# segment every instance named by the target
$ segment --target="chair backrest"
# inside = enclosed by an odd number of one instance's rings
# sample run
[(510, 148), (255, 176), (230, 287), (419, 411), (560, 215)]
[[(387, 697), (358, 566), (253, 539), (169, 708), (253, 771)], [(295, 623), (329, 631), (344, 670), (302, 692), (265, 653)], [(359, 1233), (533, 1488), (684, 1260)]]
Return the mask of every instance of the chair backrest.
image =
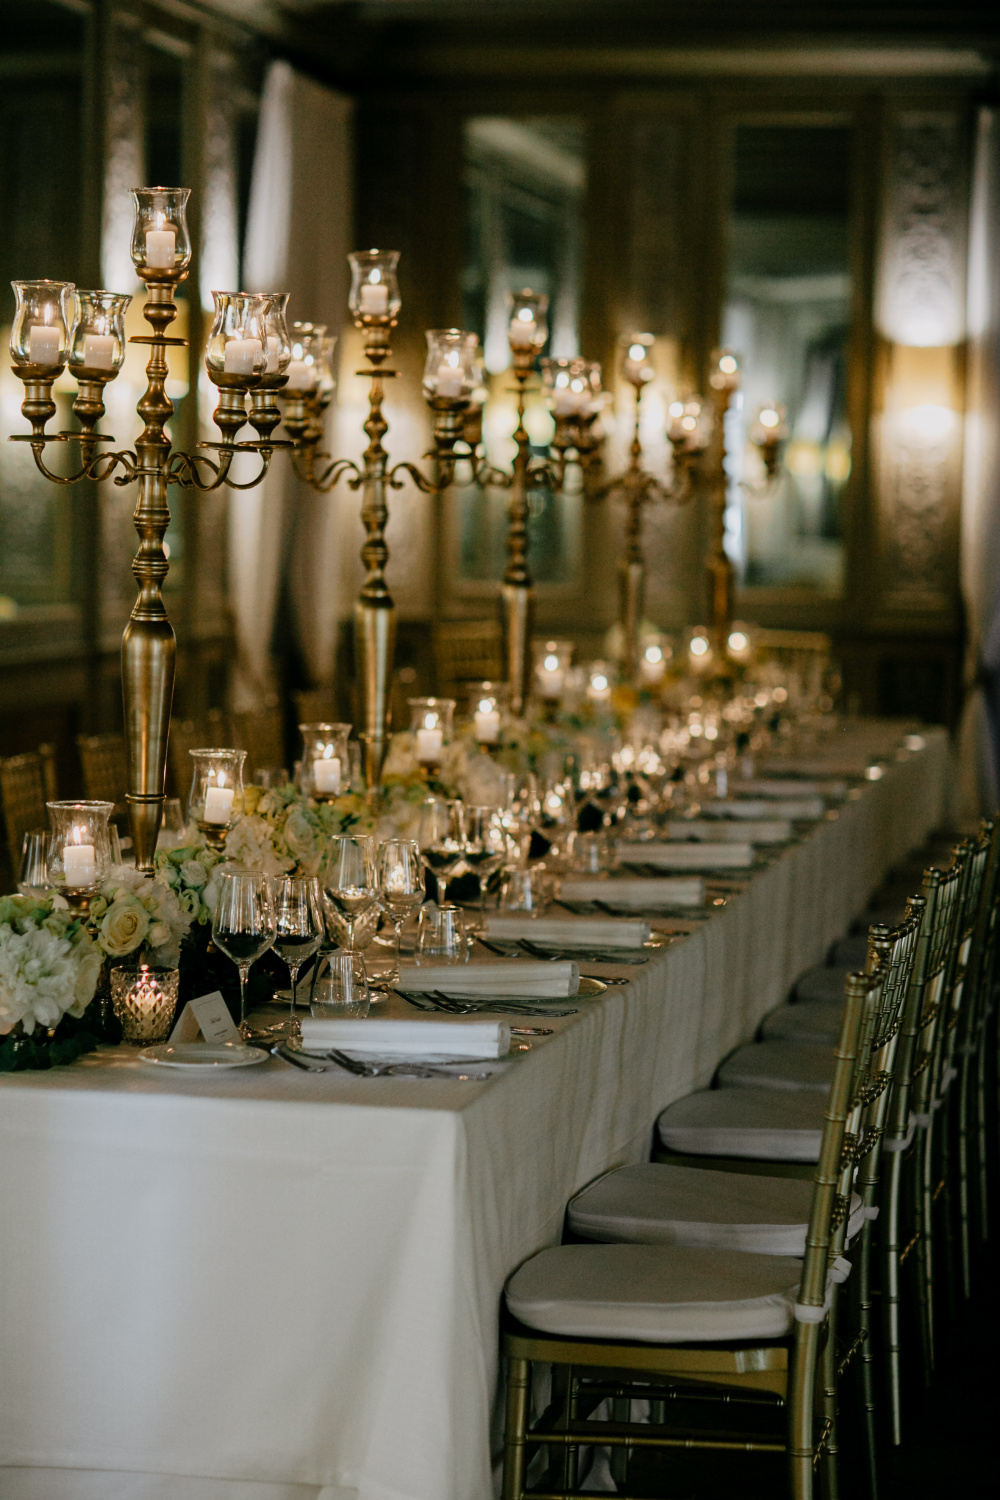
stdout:
[(275, 767), (282, 767), (286, 764), (283, 717), (280, 706), (276, 703), (258, 711), (233, 714), (233, 745), (247, 751), (246, 779), (253, 775), (254, 770)]
[(297, 724), (301, 723), (338, 722), (336, 693), (333, 688), (319, 688), (293, 691), (291, 696), (295, 711)]
[[(907, 1104), (919, 1122), (926, 1123), (934, 1094), (941, 1043), (944, 1032), (942, 1021), (958, 943), (963, 881), (967, 852), (960, 847), (950, 868), (945, 870), (930, 866), (924, 873), (922, 894), (925, 904), (910, 997), (905, 1015), (905, 1026), (913, 1030), (912, 1040), (907, 1042), (912, 1058)], [(908, 1126), (908, 1116), (902, 1114), (892, 1127), (905, 1135)]]
[(495, 680), (503, 677), (502, 637), (500, 623), (496, 620), (438, 622), (433, 628), (433, 645), (437, 691), (440, 696), (460, 696), (463, 684), (474, 681)]
[(103, 800), (118, 804), (124, 804), (128, 785), (125, 738), (120, 735), (102, 735), (98, 736), (78, 736), (77, 744), (81, 762), (85, 797), (90, 800)]
[(858, 1167), (857, 1187), (867, 1207), (873, 1206), (876, 1200), (883, 1144), (896, 1086), (905, 1009), (915, 962), (922, 905), (910, 902), (903, 923), (896, 927), (873, 926), (870, 930), (866, 973), (882, 978), (882, 992), (871, 1036), (862, 1038), (862, 1047), (869, 1046), (871, 1054), (871, 1074), (860, 1133), (850, 1146)]
[(23, 837), (29, 830), (48, 827), (47, 801), (56, 800), (58, 796), (54, 747), (44, 743), (38, 750), (0, 759), (0, 803), (2, 807), (12, 871), (15, 876), (19, 867)]

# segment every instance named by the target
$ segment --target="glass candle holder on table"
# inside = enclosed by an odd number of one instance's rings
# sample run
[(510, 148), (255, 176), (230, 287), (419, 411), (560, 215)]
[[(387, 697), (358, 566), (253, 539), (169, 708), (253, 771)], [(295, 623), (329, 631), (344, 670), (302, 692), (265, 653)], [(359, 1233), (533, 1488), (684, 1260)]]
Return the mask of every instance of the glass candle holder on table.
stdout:
[(469, 683), (468, 692), (469, 714), (476, 740), (482, 752), (487, 753), (500, 742), (503, 721), (509, 697), (509, 684), (485, 681)]
[(186, 273), (191, 262), (192, 248), (186, 217), (186, 208), (191, 189), (155, 186), (133, 189), (134, 215), (131, 248), (132, 260), (142, 280), (148, 282), (178, 282)]
[(408, 699), (411, 712), (411, 731), (416, 759), (432, 776), (440, 766), (446, 749), (452, 739), (455, 699), (428, 697)]
[(552, 714), (558, 709), (566, 684), (566, 677), (572, 661), (573, 645), (570, 641), (552, 639), (543, 641), (536, 641), (533, 646), (535, 687), (547, 710)]
[(303, 794), (320, 801), (333, 799), (350, 789), (350, 776), (348, 742), (352, 726), (344, 723), (315, 722), (298, 725), (303, 741), (300, 783)]
[(205, 748), (189, 750), (193, 765), (193, 776), (188, 805), (188, 815), (205, 837), (210, 846), (220, 853), (224, 851), (226, 835), (243, 811), (243, 768), (247, 751), (225, 748)]
[(129, 1045), (142, 1046), (167, 1040), (173, 1026), (178, 1003), (180, 971), (176, 968), (156, 968), (142, 965), (138, 968), (116, 967), (111, 971), (111, 994), (113, 1010), (122, 1027), (122, 1041)]
[(91, 899), (98, 894), (112, 864), (111, 845), (108, 821), (115, 804), (105, 801), (53, 801), (46, 804), (50, 819), (50, 831), (47, 855), (47, 876), (49, 886), (66, 900), (72, 911), (81, 915), (88, 909)]

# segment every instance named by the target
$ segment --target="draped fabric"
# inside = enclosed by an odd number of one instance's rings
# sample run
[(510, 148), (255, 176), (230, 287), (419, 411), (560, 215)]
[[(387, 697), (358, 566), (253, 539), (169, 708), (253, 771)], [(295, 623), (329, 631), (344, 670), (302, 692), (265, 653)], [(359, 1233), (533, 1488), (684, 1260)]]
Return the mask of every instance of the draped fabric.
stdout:
[(962, 584), (968, 623), (967, 691), (960, 733), (959, 815), (966, 819), (1000, 806), (1000, 112), (994, 107), (982, 107), (977, 122), (971, 211), (968, 289), (968, 371), (962, 511)]
[[(290, 294), (289, 319), (325, 322), (333, 334), (340, 331), (348, 290), (347, 256), (351, 226), (351, 101), (295, 72), (286, 62), (271, 64), (264, 85), (252, 179), (244, 260), (244, 286), (251, 291), (287, 290)], [(278, 454), (264, 482), (254, 490), (230, 492), (229, 574), (238, 650), (234, 691), (237, 707), (255, 707), (271, 685), (269, 652), (284, 578), (287, 582), (299, 646), (313, 681), (321, 685), (331, 680), (341, 598), (335, 498), (316, 495), (296, 479), (287, 455)]]

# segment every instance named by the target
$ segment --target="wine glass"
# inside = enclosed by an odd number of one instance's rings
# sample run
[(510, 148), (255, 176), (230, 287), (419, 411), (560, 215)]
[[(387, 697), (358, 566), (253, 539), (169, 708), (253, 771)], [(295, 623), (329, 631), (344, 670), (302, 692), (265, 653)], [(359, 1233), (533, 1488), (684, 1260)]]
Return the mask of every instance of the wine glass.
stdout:
[(465, 838), (464, 819), (464, 804), (459, 800), (428, 798), (422, 806), (418, 837), (422, 861), (435, 878), (438, 905), (445, 905), (447, 882), (463, 860)]
[(276, 934), (275, 914), (268, 877), (257, 871), (238, 870), (225, 873), (222, 877), (212, 928), (214, 944), (237, 965), (240, 981), (240, 1034), (246, 1040), (251, 1039), (251, 1029), (246, 1019), (246, 986), (250, 968), (274, 943)]
[(23, 896), (44, 899), (49, 893), (47, 859), (48, 831), (42, 829), (26, 831), (23, 838), (17, 885), (19, 893)]
[(296, 1027), (297, 978), (302, 964), (318, 950), (325, 931), (318, 883), (315, 878), (280, 876), (272, 879), (272, 893), (275, 910), (276, 933), (274, 947), (289, 969), (291, 984), (291, 1000), (287, 1029), (294, 1034)]
[(335, 911), (346, 922), (348, 931), (347, 950), (355, 951), (355, 922), (375, 905), (378, 892), (375, 864), (375, 842), (369, 835), (338, 834), (330, 837), (321, 863), (320, 878), (324, 891)]
[(507, 848), (499, 813), (496, 808), (484, 806), (466, 807), (466, 834), (463, 859), (477, 879), (479, 887), (480, 905), (480, 930), (485, 924), (486, 888), (490, 877), (504, 862), (507, 855)]
[(424, 896), (424, 882), (420, 851), (416, 840), (390, 839), (380, 843), (377, 858), (377, 869), (380, 905), (392, 923), (395, 934), (395, 969), (383, 977), (398, 980), (399, 974), (401, 929), (410, 913), (420, 905)]
[(530, 854), (531, 837), (541, 819), (541, 805), (536, 778), (532, 773), (520, 778), (513, 778), (507, 792), (506, 805), (502, 814), (502, 824), (510, 846), (520, 864), (526, 864)]

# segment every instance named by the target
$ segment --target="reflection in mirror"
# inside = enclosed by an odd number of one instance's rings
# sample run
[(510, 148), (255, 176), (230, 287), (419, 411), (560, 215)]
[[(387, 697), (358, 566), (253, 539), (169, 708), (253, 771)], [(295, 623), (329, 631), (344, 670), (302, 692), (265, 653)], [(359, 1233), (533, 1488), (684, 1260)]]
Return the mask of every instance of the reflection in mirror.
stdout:
[[(745, 588), (798, 587), (835, 597), (843, 590), (842, 494), (851, 469), (851, 438), (846, 409), (846, 370), (850, 307), (849, 226), (850, 130), (840, 126), (739, 126), (734, 133), (733, 190), (728, 229), (728, 263), (722, 342), (737, 351), (744, 374), (742, 398), (731, 410), (727, 438), (731, 484), (726, 543)], [(750, 440), (758, 410), (775, 402), (786, 408), (787, 438), (778, 477), (768, 484), (759, 453)]]
[[(550, 338), (545, 353), (561, 357), (579, 354), (579, 311), (583, 197), (586, 185), (586, 145), (583, 121), (570, 116), (516, 118), (485, 116), (466, 120), (464, 139), (467, 253), (463, 277), (463, 326), (478, 333), (483, 346), (489, 395), (485, 415), (484, 443), (492, 463), (507, 467), (513, 458), (516, 409), (509, 376), (507, 294), (525, 287), (548, 294)], [(505, 560), (506, 506), (503, 492), (469, 486), (456, 490), (459, 572), (464, 580), (496, 580), (502, 575)], [(580, 505), (578, 495), (553, 496), (541, 491), (532, 495), (529, 524), (529, 563), (538, 583), (569, 582), (577, 569)], [(545, 452), (553, 434), (552, 420), (540, 394), (530, 394), (525, 419), (534, 452)]]

